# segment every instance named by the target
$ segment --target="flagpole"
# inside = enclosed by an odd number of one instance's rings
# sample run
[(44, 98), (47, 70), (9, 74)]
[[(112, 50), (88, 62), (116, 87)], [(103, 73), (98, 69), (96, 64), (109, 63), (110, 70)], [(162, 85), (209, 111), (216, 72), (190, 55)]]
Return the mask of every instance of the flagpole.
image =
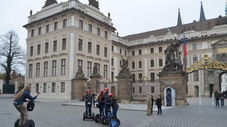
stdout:
[[(185, 48), (185, 45), (186, 45), (186, 38), (185, 38), (185, 33), (183, 32), (183, 41), (184, 41), (184, 58), (183, 59), (184, 59), (184, 71), (185, 71), (185, 86), (186, 86), (186, 96), (188, 94), (188, 86), (187, 86), (187, 72), (186, 72), (186, 67), (187, 67), (187, 57), (186, 57), (187, 56), (187, 49), (186, 49), (187, 47)], [(186, 50), (186, 51), (185, 51)], [(186, 101), (186, 100), (185, 101)]]

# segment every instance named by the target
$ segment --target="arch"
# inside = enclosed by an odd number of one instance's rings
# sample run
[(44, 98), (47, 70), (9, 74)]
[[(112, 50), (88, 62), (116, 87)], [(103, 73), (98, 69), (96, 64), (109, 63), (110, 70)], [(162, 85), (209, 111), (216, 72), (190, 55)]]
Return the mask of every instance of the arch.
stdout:
[(226, 90), (227, 89), (223, 90), (222, 91), (221, 82), (222, 80), (221, 79), (222, 75), (226, 73), (227, 75), (227, 71), (224, 71), (220, 73), (219, 76), (219, 89), (220, 87), (219, 91), (221, 92)]
[(222, 62), (220, 62), (216, 60), (212, 60), (212, 59), (208, 57), (207, 53), (205, 51), (204, 56), (200, 61), (198, 61), (187, 68), (186, 67), (186, 72), (189, 73), (191, 73), (198, 70), (205, 69), (215, 69), (220, 70), (227, 71), (227, 64), (226, 64)]
[(200, 86), (196, 85), (194, 87), (194, 95), (195, 97), (199, 97), (199, 87)]
[(164, 98), (163, 96), (164, 100), (164, 105), (167, 106), (167, 99), (167, 91), (171, 92), (170, 93), (170, 99), (171, 97), (170, 101), (170, 105), (168, 105), (169, 106), (175, 106), (175, 101), (176, 93), (175, 89), (169, 86), (167, 86), (164, 90)]

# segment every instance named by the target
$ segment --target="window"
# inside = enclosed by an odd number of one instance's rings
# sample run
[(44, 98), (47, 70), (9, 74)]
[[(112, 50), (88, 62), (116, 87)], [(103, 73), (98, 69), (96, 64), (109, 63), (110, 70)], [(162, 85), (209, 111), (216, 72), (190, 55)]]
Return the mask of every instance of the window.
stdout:
[(88, 31), (92, 33), (92, 25), (90, 23), (88, 26)]
[(195, 81), (199, 81), (199, 71), (195, 71), (194, 73), (193, 71), (193, 80)]
[(193, 50), (197, 50), (197, 44), (193, 44), (193, 46), (192, 44), (193, 48), (192, 46)]
[(34, 91), (39, 92), (39, 84), (36, 84), (36, 90)]
[(156, 92), (154, 91), (154, 87), (151, 87), (151, 93), (152, 93)]
[(88, 42), (88, 53), (92, 53), (92, 43), (90, 42)]
[(47, 41), (45, 44), (45, 53), (49, 53), (48, 52), (49, 45)]
[(114, 72), (111, 72), (111, 79), (113, 83), (114, 81)]
[(66, 67), (66, 59), (62, 59), (61, 62), (61, 75), (65, 75)]
[(79, 28), (82, 29), (83, 29), (83, 21), (81, 20), (79, 20)]
[(150, 48), (150, 53), (154, 53), (154, 48)]
[(45, 83), (43, 83), (43, 93), (46, 93), (47, 91), (47, 84)]
[(113, 45), (111, 50), (114, 51), (114, 47)]
[(133, 92), (134, 94), (135, 92), (135, 88), (134, 86), (132, 90)]
[(67, 19), (64, 19), (63, 22), (63, 28), (67, 27)]
[(50, 32), (49, 31), (49, 25), (46, 25), (46, 33)]
[(154, 67), (154, 60), (150, 60), (150, 67)]
[(100, 45), (96, 45), (96, 55), (100, 55)]
[(125, 57), (127, 54), (126, 53), (126, 49), (125, 52)]
[(140, 73), (138, 74), (139, 80), (140, 81), (142, 81), (143, 77), (142, 79), (142, 73)]
[(133, 80), (134, 83), (135, 81), (135, 74), (132, 74)]
[(105, 33), (105, 38), (108, 38), (108, 34), (106, 30)]
[(39, 27), (38, 31), (38, 35), (42, 34), (41, 33), (42, 27)]
[(139, 68), (142, 68), (142, 61), (139, 61)]
[(107, 78), (107, 65), (104, 65), (104, 78)]
[(37, 47), (37, 55), (40, 55), (40, 52), (41, 48), (40, 50), (41, 46), (40, 43)]
[(139, 87), (139, 93), (142, 93), (142, 87)]
[(78, 50), (82, 51), (82, 39), (79, 39), (78, 46)]
[(31, 30), (31, 37), (35, 36), (34, 35), (34, 30), (35, 29)]
[(150, 73), (150, 81), (153, 82), (154, 82), (155, 78), (155, 73)]
[(162, 52), (162, 47), (159, 47), (159, 52)]
[(132, 50), (132, 56), (136, 55), (135, 54), (134, 50), (133, 52)]
[(100, 64), (96, 63), (95, 63), (97, 67), (97, 74), (100, 74)]
[(32, 73), (33, 65), (31, 64), (29, 64), (29, 78), (33, 77), (32, 76)]
[(62, 93), (65, 92), (65, 82), (61, 82), (61, 91)]
[(33, 46), (31, 46), (30, 49), (30, 56), (33, 56)]
[(56, 39), (53, 43), (53, 52), (56, 52), (57, 50), (57, 41)]
[(142, 50), (139, 50), (139, 55), (143, 54), (142, 53)]
[(104, 47), (104, 57), (107, 57), (107, 47)]
[(132, 62), (132, 69), (135, 69), (135, 62)]
[(163, 66), (163, 62), (162, 59), (159, 59), (159, 66)]
[(198, 59), (197, 57), (193, 57), (193, 63), (195, 63), (199, 60)]
[(114, 66), (114, 60), (115, 59), (111, 58), (111, 65)]
[(56, 84), (54, 83), (52, 83), (52, 92), (54, 93), (56, 90)]
[(62, 50), (66, 50), (66, 38), (63, 38), (62, 41)]
[(97, 35), (100, 36), (100, 28), (97, 28)]
[(52, 63), (52, 75), (55, 76), (56, 74), (57, 61), (55, 60), (53, 60)]
[(54, 25), (54, 30), (57, 30), (58, 28), (58, 22), (55, 22)]
[(92, 72), (91, 71), (92, 62), (87, 62), (87, 72), (88, 76), (90, 76)]
[(121, 59), (120, 61), (120, 68), (121, 66)]
[(80, 67), (83, 68), (83, 61), (79, 59), (78, 60), (78, 66), (82, 66)]
[(36, 63), (36, 77), (40, 77), (40, 63)]
[(44, 76), (47, 76), (48, 74), (48, 62), (44, 62)]
[(122, 49), (120, 49), (120, 54), (122, 54)]

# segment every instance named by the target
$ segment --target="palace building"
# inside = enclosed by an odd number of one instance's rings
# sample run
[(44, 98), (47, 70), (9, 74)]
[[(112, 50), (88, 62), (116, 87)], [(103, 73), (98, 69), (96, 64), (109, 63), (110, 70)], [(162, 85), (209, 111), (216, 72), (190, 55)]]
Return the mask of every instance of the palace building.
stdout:
[[(72, 79), (75, 78), (79, 66), (81, 66), (85, 77), (89, 79), (93, 72), (94, 65), (96, 65), (98, 73), (102, 76), (99, 83), (101, 88), (107, 87), (112, 88), (117, 88), (117, 81), (116, 77), (121, 70), (122, 58), (128, 59), (129, 69), (133, 77), (132, 82), (132, 98), (137, 99), (143, 98), (149, 92), (153, 93), (156, 97), (160, 92), (158, 75), (162, 70), (165, 65), (165, 55), (164, 50), (176, 39), (182, 42), (180, 47), (182, 63), (184, 57), (183, 46), (183, 32), (187, 42), (188, 55), (186, 57), (187, 68), (203, 58), (206, 51), (210, 58), (227, 63), (227, 18), (220, 16), (214, 19), (206, 19), (201, 2), (201, 7), (200, 20), (185, 24), (181, 22), (180, 9), (178, 15), (178, 21), (176, 26), (120, 37), (115, 31), (110, 14), (104, 15), (99, 9), (99, 3), (95, 0), (89, 0), (89, 5), (81, 3), (79, 0), (70, 0), (58, 3), (56, 0), (47, 0), (40, 11), (34, 14), (31, 11), (28, 19), (28, 23), (24, 26), (27, 30), (27, 52), (26, 69), (25, 84), (31, 84), (33, 87), (33, 93), (39, 91), (41, 98), (68, 99), (72, 99)], [(227, 76), (223, 70), (205, 69), (200, 69), (188, 74), (187, 93), (190, 96), (198, 96), (200, 94), (204, 96), (211, 96), (214, 89), (225, 90), (227, 85)], [(114, 89), (113, 93), (118, 94)]]

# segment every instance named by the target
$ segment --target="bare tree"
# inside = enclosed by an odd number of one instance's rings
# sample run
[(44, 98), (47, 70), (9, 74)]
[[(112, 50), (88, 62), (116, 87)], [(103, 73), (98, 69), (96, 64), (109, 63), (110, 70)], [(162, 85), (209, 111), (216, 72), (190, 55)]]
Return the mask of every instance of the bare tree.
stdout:
[(21, 46), (19, 44), (19, 39), (17, 33), (16, 34), (14, 30), (10, 30), (12, 31), (8, 31), (5, 35), (0, 36), (0, 67), (4, 69), (6, 75), (4, 79), (5, 83), (5, 84), (9, 84), (10, 78), (10, 74), (12, 70), (17, 70), (19, 66), (20, 67), (25, 65), (25, 52)]

